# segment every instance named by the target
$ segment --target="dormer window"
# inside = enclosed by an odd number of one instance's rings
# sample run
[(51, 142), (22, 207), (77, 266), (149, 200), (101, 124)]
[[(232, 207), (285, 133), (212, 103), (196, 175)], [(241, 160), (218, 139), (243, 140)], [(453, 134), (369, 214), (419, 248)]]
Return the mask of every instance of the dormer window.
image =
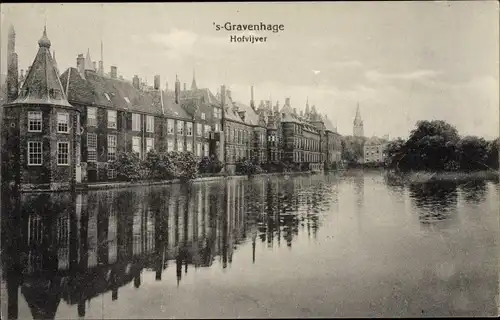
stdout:
[(130, 103), (130, 101), (128, 97), (124, 97), (124, 99), (129, 105)]
[(104, 93), (104, 95), (108, 101), (111, 101), (109, 95), (106, 93)]
[(60, 99), (61, 97), (61, 91), (57, 89), (50, 89), (49, 91), (49, 95), (51, 99)]

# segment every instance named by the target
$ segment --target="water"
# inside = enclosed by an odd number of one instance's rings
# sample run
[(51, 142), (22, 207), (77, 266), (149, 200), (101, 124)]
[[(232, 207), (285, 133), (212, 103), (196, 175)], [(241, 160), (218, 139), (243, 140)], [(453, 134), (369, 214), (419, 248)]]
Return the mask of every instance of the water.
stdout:
[(497, 181), (471, 181), (465, 184), (437, 183), (407, 187), (386, 179), (381, 172), (348, 171), (341, 177), (332, 174), (282, 178), (272, 177), (199, 183), (188, 186), (177, 185), (92, 192), (80, 194), (24, 195), (18, 202), (16, 197), (2, 198), (2, 314), (19, 319), (42, 318), (215, 318), (256, 317), (460, 316), (497, 315), (498, 277), (499, 186)]

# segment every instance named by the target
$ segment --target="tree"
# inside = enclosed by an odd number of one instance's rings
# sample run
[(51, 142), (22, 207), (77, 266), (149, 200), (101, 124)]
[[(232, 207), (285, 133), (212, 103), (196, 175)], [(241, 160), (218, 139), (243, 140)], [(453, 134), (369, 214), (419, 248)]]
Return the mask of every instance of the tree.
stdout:
[(451, 125), (441, 120), (435, 120), (433, 121), (421, 121), (417, 122), (417, 127), (411, 133), (409, 138), (405, 144), (404, 148), (406, 153), (404, 161), (399, 162), (404, 169), (429, 170), (451, 170), (456, 168), (457, 156), (456, 147), (460, 138), (456, 129)]
[(494, 140), (489, 142), (488, 143), (488, 147), (487, 164), (490, 168), (497, 169), (499, 169), (499, 155), (500, 139), (498, 138)]
[(457, 145), (457, 149), (460, 169), (469, 171), (474, 170), (483, 170), (487, 168), (488, 154), (488, 143), (485, 139), (473, 136), (466, 136), (459, 141)]
[(404, 146), (405, 148), (405, 142), (402, 138), (398, 138), (398, 139), (388, 142), (388, 143), (385, 150), (386, 154), (385, 164), (388, 168), (392, 168), (399, 169), (399, 164), (401, 160), (403, 160), (405, 153)]

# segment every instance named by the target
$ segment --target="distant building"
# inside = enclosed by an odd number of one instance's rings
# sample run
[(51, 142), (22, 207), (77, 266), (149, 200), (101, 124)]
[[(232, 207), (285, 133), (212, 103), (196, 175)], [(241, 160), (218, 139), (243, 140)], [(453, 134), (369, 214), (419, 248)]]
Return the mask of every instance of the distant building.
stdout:
[(361, 118), (359, 106), (359, 103), (356, 110), (355, 120), (354, 118), (353, 125), (353, 136), (358, 137), (364, 137), (364, 128), (363, 121)]
[(383, 163), (386, 157), (385, 152), (387, 146), (388, 140), (382, 139), (376, 137), (372, 137), (365, 141), (363, 148), (363, 163)]

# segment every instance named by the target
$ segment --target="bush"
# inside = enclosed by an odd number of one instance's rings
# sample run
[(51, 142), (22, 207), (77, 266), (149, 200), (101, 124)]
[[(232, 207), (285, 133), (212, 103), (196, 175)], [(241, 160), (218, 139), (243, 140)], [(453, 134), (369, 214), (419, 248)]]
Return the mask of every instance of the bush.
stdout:
[(141, 161), (139, 157), (136, 153), (131, 153), (121, 152), (117, 154), (116, 160), (113, 164), (117, 175), (117, 179), (123, 181), (136, 181), (142, 179), (141, 175), (142, 167)]
[(198, 164), (198, 169), (200, 173), (220, 173), (224, 166), (222, 162), (215, 158), (203, 157), (199, 163)]
[(175, 165), (172, 160), (168, 153), (158, 153), (152, 149), (146, 156), (146, 158), (144, 161), (144, 166), (147, 170), (149, 179), (158, 180), (166, 180), (171, 179), (175, 177)]
[(261, 167), (253, 162), (248, 160), (242, 160), (236, 164), (236, 173), (240, 174), (249, 175), (253, 175), (262, 173), (263, 171)]
[(192, 152), (170, 152), (168, 155), (172, 161), (173, 165), (173, 176), (180, 179), (184, 181), (191, 180), (196, 178), (198, 174), (198, 163), (197, 159)]

